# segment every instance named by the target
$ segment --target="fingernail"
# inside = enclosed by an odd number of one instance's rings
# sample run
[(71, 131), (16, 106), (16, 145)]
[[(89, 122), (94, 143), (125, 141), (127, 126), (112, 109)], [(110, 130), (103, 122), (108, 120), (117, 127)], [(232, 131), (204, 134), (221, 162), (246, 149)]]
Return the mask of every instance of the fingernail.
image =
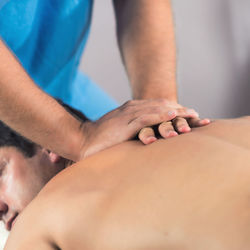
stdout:
[(181, 127), (179, 130), (182, 132), (190, 132), (191, 131), (190, 127), (188, 127), (184, 126), (186, 127)]
[(146, 141), (148, 145), (149, 144), (154, 142), (158, 139), (156, 137), (152, 136), (148, 137), (147, 137)]
[(208, 119), (204, 119), (200, 122), (202, 122), (202, 124), (206, 124), (210, 123), (210, 120)]

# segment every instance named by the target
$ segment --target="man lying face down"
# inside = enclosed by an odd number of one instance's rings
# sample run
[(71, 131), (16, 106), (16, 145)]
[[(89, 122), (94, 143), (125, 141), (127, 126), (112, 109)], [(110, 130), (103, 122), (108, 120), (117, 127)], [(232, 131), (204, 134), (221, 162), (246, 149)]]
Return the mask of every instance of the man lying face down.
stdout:
[[(0, 199), (1, 218), (4, 223), (7, 230), (11, 230), (12, 225), (15, 219), (37, 194), (49, 180), (68, 165), (69, 165), (69, 161), (61, 157), (56, 154), (45, 149), (30, 141), (18, 134), (0, 121)], [(77, 118), (85, 122), (87, 119), (83, 114), (65, 104), (63, 104), (59, 101), (65, 108), (69, 112)]]
[(1, 144), (0, 151), (0, 190), (1, 198), (0, 202), (1, 216), (7, 230), (11, 230), (13, 221), (16, 217), (28, 204), (48, 181), (61, 170), (65, 168), (66, 160), (53, 153), (46, 150), (33, 143), (28, 141), (15, 133), (0, 123), (0, 132), (3, 137), (1, 135), (0, 144)]
[[(250, 147), (250, 117), (236, 119), (215, 121), (210, 126), (194, 129), (192, 133), (186, 134), (166, 140), (160, 140), (145, 147), (138, 141), (129, 141), (100, 152), (72, 166), (65, 169), (52, 178), (22, 212), (18, 217), (12, 229), (5, 248), (7, 250), (51, 250), (55, 249), (70, 250), (81, 249), (94, 250), (134, 250), (138, 249), (157, 250), (246, 250), (250, 249)], [(40, 149), (40, 155), (33, 163), (43, 162), (47, 173), (54, 169), (50, 177), (64, 168), (56, 158)], [(2, 215), (5, 221), (11, 220), (8, 227), (11, 228), (12, 217), (29, 202), (16, 203), (13, 212), (3, 201), (1, 205)], [(1, 182), (7, 178), (9, 183), (17, 181), (19, 176), (35, 175), (32, 169), (29, 173), (21, 170), (12, 177), (5, 177), (3, 166)], [(29, 179), (33, 186), (27, 184), (24, 188), (38, 190), (37, 184), (33, 182), (34, 177)], [(22, 190), (18, 187), (12, 193), (19, 193), (20, 197), (32, 191)], [(1, 193), (6, 192), (11, 188), (7, 185), (1, 187)], [(39, 178), (40, 188), (49, 178)], [(35, 195), (29, 194), (29, 200)]]

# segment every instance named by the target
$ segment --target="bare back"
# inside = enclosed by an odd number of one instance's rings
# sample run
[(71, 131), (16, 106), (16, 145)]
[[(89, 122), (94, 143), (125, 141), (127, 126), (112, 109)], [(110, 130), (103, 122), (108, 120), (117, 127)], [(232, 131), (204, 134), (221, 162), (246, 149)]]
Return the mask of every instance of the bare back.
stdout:
[(35, 244), (37, 250), (55, 249), (72, 250), (78, 249), (95, 250), (133, 250), (137, 249), (192, 250), (246, 250), (250, 248), (250, 118), (240, 118), (238, 119), (217, 121), (206, 127), (195, 129), (192, 133), (186, 134), (167, 140), (160, 140), (148, 146), (142, 146), (140, 142), (127, 142), (99, 153), (76, 164), (62, 172), (50, 181), (20, 216), (11, 233), (6, 249), (33, 249)]

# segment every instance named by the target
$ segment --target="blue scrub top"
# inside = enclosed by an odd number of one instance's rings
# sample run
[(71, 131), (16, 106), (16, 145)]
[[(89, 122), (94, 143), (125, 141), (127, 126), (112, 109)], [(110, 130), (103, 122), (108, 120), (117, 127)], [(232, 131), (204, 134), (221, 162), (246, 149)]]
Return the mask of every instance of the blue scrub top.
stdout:
[(18, 58), (25, 69), (38, 86), (46, 92), (56, 98), (60, 99), (69, 105), (81, 111), (90, 119), (95, 120), (107, 112), (117, 107), (117, 103), (106, 94), (94, 83), (86, 76), (78, 71), (79, 61), (88, 37), (90, 26), (93, 0), (0, 0), (0, 32), (1, 38), (8, 46)]

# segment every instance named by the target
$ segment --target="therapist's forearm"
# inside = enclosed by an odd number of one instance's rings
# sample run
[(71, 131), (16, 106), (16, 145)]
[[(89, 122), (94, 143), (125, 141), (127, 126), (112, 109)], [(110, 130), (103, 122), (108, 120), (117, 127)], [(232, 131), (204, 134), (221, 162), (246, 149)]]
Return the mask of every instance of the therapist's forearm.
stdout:
[(82, 141), (83, 141), (81, 130), (81, 123), (64, 110), (56, 101), (38, 88), (29, 77), (17, 60), (7, 48), (4, 43), (0, 40), (0, 119), (14, 129), (24, 136), (46, 148), (51, 150), (65, 157), (74, 161), (78, 160)]
[(176, 80), (176, 54), (174, 30), (172, 14), (170, 0), (158, 0), (154, 1), (146, 0), (113, 0), (116, 12), (118, 41), (125, 66), (132, 86), (133, 96), (136, 99), (159, 98), (165, 98), (171, 101), (177, 101)]

